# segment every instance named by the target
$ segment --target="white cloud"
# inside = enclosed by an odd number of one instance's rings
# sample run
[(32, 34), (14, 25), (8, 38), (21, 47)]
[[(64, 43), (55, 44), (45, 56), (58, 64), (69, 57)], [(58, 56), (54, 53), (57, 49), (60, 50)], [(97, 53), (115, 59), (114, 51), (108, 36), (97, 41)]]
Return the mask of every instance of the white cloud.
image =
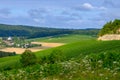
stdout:
[(101, 6), (97, 7), (99, 6), (95, 6), (89, 3), (83, 3), (82, 5), (75, 7), (76, 10), (85, 11), (98, 10), (106, 10), (107, 8), (103, 6)]
[(45, 19), (41, 19), (35, 18), (32, 20), (36, 23), (45, 23)]
[(102, 10), (106, 10), (108, 8), (101, 6), (103, 7), (98, 7), (98, 9)]
[(40, 20), (36, 18), (34, 19), (33, 20), (33, 21), (38, 22), (40, 22)]
[(93, 9), (94, 7), (89, 3), (84, 3), (82, 6), (83, 8), (88, 9)]

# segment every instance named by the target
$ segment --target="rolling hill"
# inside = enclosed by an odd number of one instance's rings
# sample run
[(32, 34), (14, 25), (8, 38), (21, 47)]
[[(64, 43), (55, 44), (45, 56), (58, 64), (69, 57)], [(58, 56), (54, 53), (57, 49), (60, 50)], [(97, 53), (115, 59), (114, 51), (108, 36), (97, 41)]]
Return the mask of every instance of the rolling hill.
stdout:
[(36, 38), (40, 37), (51, 36), (65, 34), (76, 34), (91, 35), (97, 35), (97, 34), (99, 30), (100, 29), (62, 29), (52, 28), (38, 27), (29, 26), (19, 25), (12, 25), (0, 24), (0, 37), (16, 36), (23, 36), (29, 38)]
[[(89, 40), (85, 40), (87, 41), (83, 41), (67, 44), (63, 46), (58, 47), (42, 51), (40, 51), (35, 53), (38, 59), (39, 63), (32, 66), (22, 67), (20, 61), (19, 63), (20, 55), (11, 57), (0, 58), (0, 70), (1, 70), (0, 74), (1, 79), (18, 79), (18, 80), (23, 79), (28, 79), (26, 80), (34, 79), (41, 80), (45, 78), (45, 79), (49, 80), (53, 80), (53, 78), (55, 78), (59, 80), (67, 80), (68, 78), (69, 77), (74, 80), (78, 80), (80, 79), (85, 80), (89, 79), (94, 80), (92, 79), (102, 80), (100, 79), (105, 80), (106, 78), (110, 80), (117, 80), (120, 78), (119, 75), (120, 74), (119, 69), (119, 64), (118, 64), (120, 57), (119, 55), (120, 49), (119, 50), (120, 45), (120, 41), (103, 41)], [(41, 57), (46, 57), (50, 55), (51, 53), (52, 52), (56, 50), (61, 50), (63, 54), (66, 58), (64, 61), (55, 63), (48, 63), (47, 64), (46, 59)], [(41, 63), (41, 62), (42, 59), (46, 62), (43, 63)], [(113, 75), (115, 77), (109, 77)], [(71, 76), (72, 74), (72, 77), (70, 77)], [(59, 54), (61, 54), (60, 52)], [(47, 61), (49, 61), (48, 59)], [(66, 77), (67, 75), (68, 77)], [(18, 75), (20, 76), (17, 76)]]
[[(45, 80), (89, 80), (119, 80), (120, 78), (120, 67), (119, 69), (120, 63), (120, 42), (119, 40), (105, 41), (101, 41), (95, 40), (95, 38), (87, 35), (93, 35), (93, 33), (89, 33), (90, 31), (94, 32), (94, 30), (88, 29), (84, 30), (72, 30), (72, 34), (52, 36), (41, 38), (29, 39), (35, 41), (55, 42), (63, 42), (68, 44), (65, 44), (65, 45), (49, 49), (41, 51), (35, 52), (35, 56), (37, 57), (36, 62), (32, 65), (23, 66), (20, 60), (21, 60), (21, 55), (16, 55), (16, 56), (0, 58), (0, 80)], [(86, 35), (78, 35), (78, 33), (81, 34), (88, 34)], [(27, 59), (29, 60), (28, 62), (32, 59)]]
[(32, 41), (39, 42), (47, 42), (52, 43), (50, 42), (57, 43), (70, 43), (80, 41), (89, 40), (97, 38), (95, 36), (87, 35), (71, 34), (66, 34), (64, 35), (60, 35), (47, 37), (37, 38), (32, 39), (28, 39), (28, 41), (34, 42)]

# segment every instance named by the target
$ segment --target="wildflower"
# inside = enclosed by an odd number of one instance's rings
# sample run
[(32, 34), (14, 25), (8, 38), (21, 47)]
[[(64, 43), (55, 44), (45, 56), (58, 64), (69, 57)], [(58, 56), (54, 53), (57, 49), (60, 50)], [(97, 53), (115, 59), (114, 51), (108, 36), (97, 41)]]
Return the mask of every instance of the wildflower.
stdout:
[(116, 64), (117, 62), (118, 61), (113, 61), (113, 64)]
[(84, 74), (86, 74), (86, 72), (84, 71), (81, 72)]
[(70, 76), (69, 79), (72, 79), (72, 76)]
[(96, 72), (92, 71), (91, 74), (92, 72), (92, 74)]
[(113, 73), (115, 71), (112, 70), (109, 72)]
[(61, 75), (63, 75), (63, 73), (58, 74)]
[(59, 80), (55, 78), (55, 79), (52, 80)]
[(110, 71), (109, 67), (107, 70)]
[(44, 80), (48, 80), (45, 78), (41, 79)]
[(108, 80), (108, 77), (104, 78), (107, 80)]
[(98, 63), (102, 63), (102, 60), (99, 60)]
[(40, 71), (40, 75), (41, 74), (44, 72)]
[(91, 70), (91, 67), (86, 68), (89, 70)]
[(116, 73), (113, 73), (113, 77), (114, 76), (118, 73), (114, 72)]
[(105, 74), (100, 73), (99, 76), (101, 76), (101, 77)]

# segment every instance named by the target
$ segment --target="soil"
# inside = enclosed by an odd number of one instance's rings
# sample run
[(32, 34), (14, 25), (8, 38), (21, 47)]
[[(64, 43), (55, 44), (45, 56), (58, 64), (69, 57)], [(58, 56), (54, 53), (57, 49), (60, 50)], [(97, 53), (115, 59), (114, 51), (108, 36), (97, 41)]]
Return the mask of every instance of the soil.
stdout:
[(104, 35), (98, 38), (98, 40), (104, 40), (102, 41), (113, 40), (120, 40), (120, 35), (118, 34), (108, 34)]

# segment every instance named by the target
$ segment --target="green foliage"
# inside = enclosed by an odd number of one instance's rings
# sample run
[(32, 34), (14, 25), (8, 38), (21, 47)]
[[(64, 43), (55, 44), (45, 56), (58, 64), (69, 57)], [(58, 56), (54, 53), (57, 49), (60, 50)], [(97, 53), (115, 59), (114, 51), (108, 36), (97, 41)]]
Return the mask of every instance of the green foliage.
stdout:
[[(60, 62), (52, 64), (42, 64), (44, 65), (37, 64), (32, 66), (24, 67), (26, 68), (17, 69), (9, 71), (0, 72), (0, 74), (1, 80), (19, 80), (44, 80), (42, 79), (52, 80), (56, 79), (57, 80), (119, 80), (120, 76), (119, 77), (120, 73), (120, 57), (117, 58), (117, 59), (114, 57), (119, 55), (119, 53), (114, 53), (114, 51), (112, 52), (104, 52), (97, 54), (94, 53), (86, 55), (85, 57), (79, 59), (79, 60), (75, 58), (71, 59), (67, 61)], [(109, 64), (110, 63), (105, 63), (107, 59), (108, 60), (110, 60), (112, 65), (110, 66), (104, 66), (104, 64)], [(94, 66), (93, 67), (93, 62), (96, 65)], [(113, 57), (111, 60), (112, 55)]]
[(65, 60), (65, 56), (63, 54), (62, 50), (58, 50), (60, 49), (56, 50), (58, 49), (52, 51), (52, 52), (49, 56), (50, 63), (55, 63), (60, 62), (64, 60)]
[[(10, 65), (9, 60), (12, 60), (12, 58), (4, 58), (7, 60), (0, 59), (0, 63), (6, 62), (6, 60), (9, 62), (6, 67), (4, 68), (9, 71), (4, 71), (0, 72), (0, 77), (1, 79), (12, 80), (16, 80), (14, 79), (21, 80), (41, 80), (45, 79), (50, 80), (58, 79), (59, 80), (98, 80), (119, 80), (120, 76), (119, 77), (120, 73), (120, 48), (119, 50), (120, 45), (120, 41), (96, 41), (90, 40), (92, 41), (83, 41), (69, 44), (59, 47), (52, 49), (44, 50), (46, 51), (37, 52), (37, 58), (41, 59), (42, 63), (33, 65), (31, 66), (22, 67), (17, 69), (11, 69), (15, 67), (9, 67), (15, 65), (16, 62), (11, 61), (12, 64), (13, 62), (13, 65)], [(13, 57), (14, 61), (15, 60), (20, 57), (18, 56), (17, 58)], [(30, 51), (27, 52), (31, 53)], [(30, 57), (29, 61), (31, 59)], [(18, 64), (19, 66), (19, 61)], [(1, 68), (1, 64), (0, 66)]]
[(94, 39), (96, 38), (90, 35), (85, 35), (73, 34), (69, 34), (67, 35), (62, 35), (49, 37), (37, 38), (33, 39), (29, 39), (30, 41), (34, 41), (45, 42), (53, 42), (56, 43), (54, 42), (59, 43), (70, 43), (80, 41), (89, 40)]
[(16, 36), (18, 37), (19, 35), (19, 37), (22, 36), (29, 38), (36, 38), (41, 37), (52, 36), (64, 34), (74, 34), (89, 35), (97, 35), (99, 30), (97, 29), (86, 29), (82, 30), (84, 29), (79, 30), (69, 29), (61, 29), (51, 28), (37, 27), (28, 26), (16, 25), (10, 25), (0, 24), (0, 37)]
[[(46, 60), (42, 60), (44, 64), (44, 61), (49, 61), (48, 57), (44, 57), (45, 56), (49, 56), (50, 54), (50, 52), (51, 54), (53, 50), (58, 49), (62, 51), (63, 55), (68, 60), (72, 58), (81, 58), (89, 54), (93, 53), (97, 54), (101, 52), (111, 51), (120, 52), (120, 48), (119, 50), (120, 45), (120, 41), (103, 41), (89, 40), (85, 40), (87, 41), (82, 41), (73, 43), (67, 44), (66, 45), (55, 48), (45, 50), (36, 52), (35, 54), (40, 61), (43, 57), (44, 59)], [(16, 65), (20, 66), (20, 64), (16, 62), (18, 62), (20, 58), (19, 54), (18, 56), (9, 57), (1, 58), (0, 59), (0, 69), (4, 69), (4, 66), (8, 65), (12, 65), (12, 66)], [(14, 67), (12, 68), (16, 68), (18, 67)]]
[(41, 61), (40, 59), (40, 63), (45, 63), (52, 64), (64, 61), (65, 59), (65, 57), (62, 50), (58, 49), (55, 49), (47, 56), (42, 57)]
[(6, 52), (0, 51), (0, 58), (3, 57), (11, 56), (15, 56), (17, 54), (14, 52)]
[(25, 51), (21, 56), (20, 62), (21, 62), (23, 66), (27, 66), (32, 65), (36, 63), (36, 57), (34, 53), (33, 53), (29, 50), (25, 50)]
[(114, 51), (109, 51), (105, 52), (102, 52), (98, 54), (96, 54), (88, 55), (90, 56), (86, 58), (89, 60), (90, 60), (92, 65), (91, 65), (93, 68), (98, 67), (99, 63), (100, 63), (102, 68), (108, 68), (112, 69), (118, 66), (120, 66), (119, 61), (120, 63), (120, 52)]
[(101, 30), (100, 29), (99, 36), (101, 36), (107, 34), (119, 34), (120, 32), (120, 31), (118, 31), (120, 28), (120, 20), (116, 19), (117, 20), (111, 21), (105, 24)]

